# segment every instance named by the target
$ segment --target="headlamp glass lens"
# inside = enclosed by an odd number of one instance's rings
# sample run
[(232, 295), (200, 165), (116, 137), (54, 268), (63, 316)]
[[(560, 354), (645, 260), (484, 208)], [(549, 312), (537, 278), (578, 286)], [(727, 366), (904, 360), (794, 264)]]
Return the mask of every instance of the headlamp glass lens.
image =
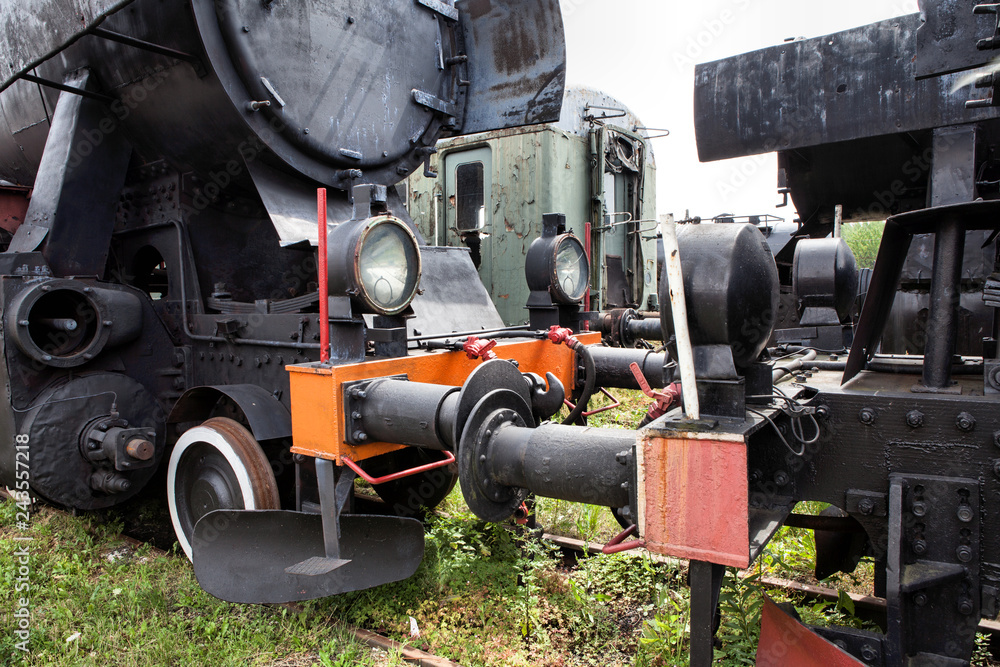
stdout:
[(587, 289), (589, 277), (588, 261), (583, 248), (577, 239), (568, 236), (558, 246), (555, 258), (555, 274), (559, 289), (563, 292), (568, 299), (575, 301), (582, 299)]
[(375, 227), (368, 232), (359, 255), (359, 272), (364, 289), (368, 297), (376, 307), (385, 311), (394, 311), (404, 307), (411, 299), (416, 288), (418, 267), (417, 252), (412, 239), (398, 224), (384, 223)]

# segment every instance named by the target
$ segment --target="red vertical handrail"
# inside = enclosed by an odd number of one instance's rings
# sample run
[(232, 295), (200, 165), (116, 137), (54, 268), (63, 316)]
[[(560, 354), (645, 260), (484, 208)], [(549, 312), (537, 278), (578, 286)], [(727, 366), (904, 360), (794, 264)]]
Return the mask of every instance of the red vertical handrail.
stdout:
[(320, 363), (329, 362), (330, 354), (328, 300), (327, 235), (327, 192), (325, 188), (318, 188), (317, 193), (318, 225), (318, 271), (320, 338)]
[[(593, 266), (591, 258), (592, 253), (591, 244), (591, 232), (592, 224), (589, 222), (584, 222), (584, 241), (585, 253), (587, 257), (589, 270), (593, 271)], [(586, 312), (590, 312), (590, 296), (591, 292), (589, 284), (584, 296), (584, 308)], [(583, 323), (582, 329), (589, 332), (589, 321)]]

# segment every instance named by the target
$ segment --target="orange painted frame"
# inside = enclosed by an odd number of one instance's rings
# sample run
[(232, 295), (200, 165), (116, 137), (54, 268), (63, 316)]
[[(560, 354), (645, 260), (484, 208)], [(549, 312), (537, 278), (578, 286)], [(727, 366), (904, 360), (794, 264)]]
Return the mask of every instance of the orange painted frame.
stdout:
[[(347, 456), (355, 462), (400, 449), (403, 445), (375, 442), (356, 446), (346, 443), (342, 385), (346, 382), (406, 373), (410, 381), (459, 386), (482, 361), (471, 359), (463, 352), (428, 351), (401, 358), (382, 359), (353, 364), (330, 366), (313, 363), (287, 366), (290, 378), (293, 443), (291, 452), (302, 455), (333, 460), (342, 465), (342, 457)], [(575, 353), (564, 345), (556, 345), (548, 341), (500, 342), (493, 350), (500, 358), (518, 360), (520, 372), (533, 372), (543, 376), (551, 371), (567, 389), (574, 387), (576, 370)], [(576, 336), (584, 345), (600, 342), (600, 333), (581, 333)]]
[(653, 431), (642, 439), (639, 454), (639, 520), (646, 549), (654, 553), (742, 568), (749, 567), (749, 559), (747, 449), (743, 436), (735, 434), (692, 432), (671, 432), (660, 435)]

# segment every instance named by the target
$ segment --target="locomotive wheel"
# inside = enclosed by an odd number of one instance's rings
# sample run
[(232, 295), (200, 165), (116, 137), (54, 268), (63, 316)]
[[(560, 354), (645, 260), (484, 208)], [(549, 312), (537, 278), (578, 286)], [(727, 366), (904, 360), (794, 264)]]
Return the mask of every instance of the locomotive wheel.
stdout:
[(172, 450), (167, 473), (167, 482), (169, 513), (178, 541), (188, 558), (192, 557), (191, 537), (198, 519), (212, 511), (222, 509), (280, 509), (278, 488), (270, 463), (252, 434), (231, 418), (213, 417), (183, 433)]

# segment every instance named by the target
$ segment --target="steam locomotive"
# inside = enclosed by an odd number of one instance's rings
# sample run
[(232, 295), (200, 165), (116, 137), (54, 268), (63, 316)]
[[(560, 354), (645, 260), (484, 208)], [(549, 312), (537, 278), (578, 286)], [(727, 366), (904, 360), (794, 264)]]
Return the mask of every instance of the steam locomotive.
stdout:
[[(954, 83), (997, 45), (969, 3), (928, 2), (923, 13), (703, 65), (697, 75), (698, 139), (703, 160), (779, 149), (787, 188), (807, 224), (776, 257), (750, 223), (665, 227), (659, 327), (667, 352), (603, 347), (596, 332), (604, 316), (582, 308), (591, 268), (564, 215), (547, 214), (525, 257), (528, 326), (506, 327), (480, 283), (468, 249), (426, 245), (394, 186), (429, 162), (438, 138), (557, 120), (563, 95), (565, 48), (556, 0), (215, 1), (92, 0), (48, 4), (31, 20), (2, 5), (15, 29), (0, 39), (2, 225), (8, 236), (0, 261), (4, 401), (0, 409), (0, 482), (64, 506), (87, 511), (127, 502), (164, 466), (171, 522), (203, 588), (235, 603), (303, 600), (376, 586), (412, 575), (423, 554), (422, 509), (436, 506), (458, 482), (470, 509), (485, 520), (501, 521), (522, 510), (529, 493), (612, 507), (627, 529), (607, 550), (638, 547), (691, 560), (691, 664), (710, 665), (722, 568), (749, 566), (783, 523), (817, 529), (820, 571), (851, 570), (865, 554), (877, 561), (876, 590), (889, 602), (885, 634), (827, 627), (812, 633), (775, 607), (765, 608), (758, 664), (968, 665), (978, 618), (996, 616), (1000, 586), (1000, 537), (988, 530), (1000, 489), (996, 324), (977, 358), (955, 357), (961, 292), (973, 289), (962, 262), (995, 260), (966, 251), (969, 235), (997, 229), (993, 142), (997, 108)], [(826, 238), (828, 202), (861, 209), (873, 186), (897, 194), (859, 322), (849, 319), (858, 277), (842, 241)], [(877, 354), (909, 247), (917, 237), (933, 245), (923, 356)], [(590, 395), (599, 387), (643, 388), (654, 400), (642, 429), (595, 429), (579, 423)], [(805, 346), (771, 347), (783, 284), (792, 291), (800, 342), (854, 338), (846, 361)], [(361, 514), (352, 491), (358, 477), (368, 480), (386, 503), (382, 514)], [(979, 289), (987, 308), (1000, 307), (1000, 273), (991, 265)], [(822, 500), (842, 510), (835, 516), (807, 517), (792, 512), (800, 500)], [(896, 187), (908, 161), (926, 154), (928, 169)], [(570, 396), (576, 403), (564, 424), (549, 421)]]

